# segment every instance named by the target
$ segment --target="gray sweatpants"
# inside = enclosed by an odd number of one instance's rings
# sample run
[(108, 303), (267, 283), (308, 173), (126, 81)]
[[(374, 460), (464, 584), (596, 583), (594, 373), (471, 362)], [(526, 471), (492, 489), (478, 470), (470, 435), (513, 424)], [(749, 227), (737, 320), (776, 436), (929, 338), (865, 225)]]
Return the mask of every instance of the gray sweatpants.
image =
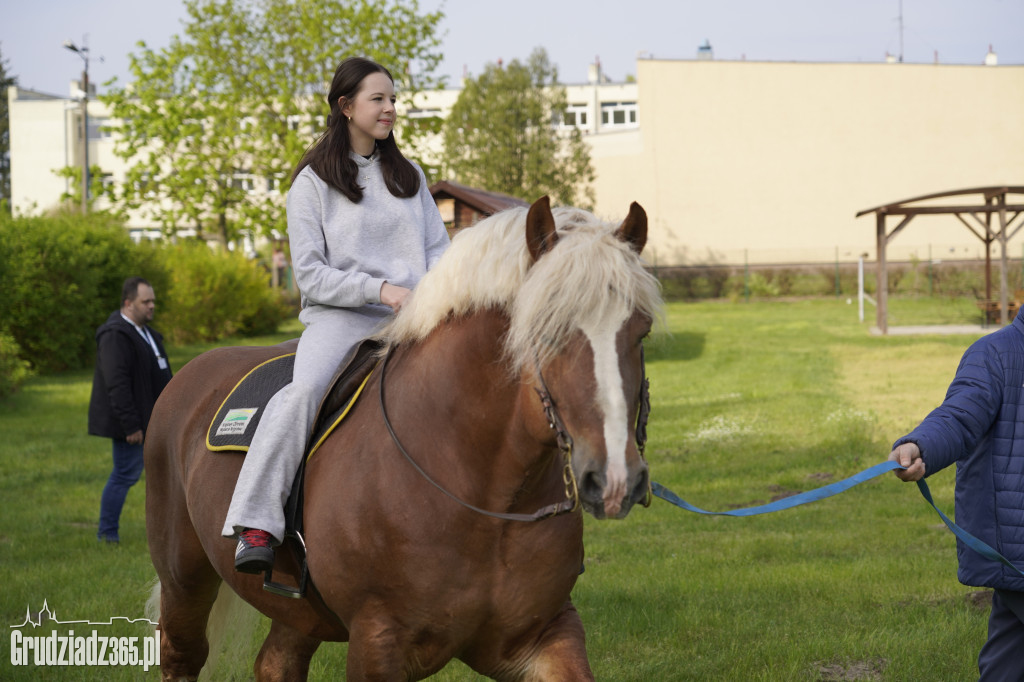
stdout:
[(261, 529), (270, 533), (278, 543), (282, 541), (285, 529), (284, 508), (313, 426), (316, 411), (341, 361), (358, 342), (371, 335), (388, 317), (387, 307), (376, 305), (355, 309), (347, 309), (313, 306), (303, 309), (299, 317), (305, 326), (296, 353), (293, 380), (271, 399), (259, 423), (239, 476), (222, 531), (224, 537), (234, 537), (245, 528)]

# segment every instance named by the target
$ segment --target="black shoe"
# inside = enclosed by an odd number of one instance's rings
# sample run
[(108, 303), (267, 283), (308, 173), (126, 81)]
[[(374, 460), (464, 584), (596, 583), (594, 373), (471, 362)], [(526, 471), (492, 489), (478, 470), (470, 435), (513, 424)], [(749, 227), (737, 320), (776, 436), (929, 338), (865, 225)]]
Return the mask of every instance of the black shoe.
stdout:
[(235, 570), (244, 573), (257, 574), (264, 573), (271, 570), (274, 562), (274, 553), (272, 547), (273, 538), (268, 532), (257, 529), (246, 529), (239, 533), (239, 542), (236, 549), (235, 558)]

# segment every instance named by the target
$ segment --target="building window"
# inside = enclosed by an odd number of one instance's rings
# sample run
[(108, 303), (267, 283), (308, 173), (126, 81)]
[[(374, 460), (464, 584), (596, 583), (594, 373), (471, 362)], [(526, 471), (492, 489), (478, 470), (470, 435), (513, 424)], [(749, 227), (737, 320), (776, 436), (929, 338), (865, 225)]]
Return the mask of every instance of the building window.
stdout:
[(247, 173), (236, 173), (232, 176), (231, 183), (231, 187), (234, 189), (241, 190), (247, 193), (254, 193), (256, 184), (254, 176)]
[(588, 109), (586, 104), (573, 103), (569, 105), (561, 117), (560, 128), (586, 128), (588, 124)]
[(266, 177), (267, 183), (267, 192), (271, 194), (276, 194), (280, 192), (285, 180), (285, 175), (275, 175)]
[(106, 140), (112, 138), (112, 132), (109, 126), (109, 118), (90, 117), (88, 121), (88, 139), (93, 140)]
[(606, 102), (601, 105), (602, 127), (637, 127), (636, 107), (636, 102)]
[(436, 118), (438, 119), (442, 118), (442, 110), (439, 108), (414, 108), (409, 109), (405, 114), (406, 118), (415, 119)]

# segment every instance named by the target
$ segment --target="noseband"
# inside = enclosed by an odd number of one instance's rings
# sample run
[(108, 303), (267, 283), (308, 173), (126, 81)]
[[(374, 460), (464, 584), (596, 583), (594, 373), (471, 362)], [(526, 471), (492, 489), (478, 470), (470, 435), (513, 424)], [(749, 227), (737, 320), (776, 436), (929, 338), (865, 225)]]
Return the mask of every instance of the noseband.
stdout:
[[(382, 362), (379, 392), (380, 407), (384, 423), (392, 440), (399, 451), (421, 476), (441, 492), (468, 509), (487, 516), (504, 520), (529, 522), (541, 520), (566, 513), (576, 512), (580, 507), (578, 486), (572, 463), (573, 440), (558, 412), (557, 407), (538, 368), (537, 374), (541, 388), (535, 388), (551, 428), (555, 430), (557, 445), (564, 458), (563, 477), (566, 499), (560, 502), (545, 506), (532, 514), (504, 513), (485, 510), (462, 500), (438, 483), (417, 464), (400, 442), (387, 414), (385, 396), (385, 382), (387, 365), (395, 346), (390, 346)], [(650, 411), (649, 384), (646, 374), (643, 346), (641, 345), (641, 381), (635, 439), (640, 456), (645, 462), (644, 451), (647, 438), (646, 427)], [(648, 491), (642, 503), (645, 507), (650, 505), (652, 497), (650, 482), (648, 478)]]

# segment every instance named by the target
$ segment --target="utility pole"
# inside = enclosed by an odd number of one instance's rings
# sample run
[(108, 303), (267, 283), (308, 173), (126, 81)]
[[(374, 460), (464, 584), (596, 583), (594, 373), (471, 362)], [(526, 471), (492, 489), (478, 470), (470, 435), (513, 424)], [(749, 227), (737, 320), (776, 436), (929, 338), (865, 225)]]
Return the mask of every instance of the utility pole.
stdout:
[(902, 63), (904, 58), (904, 49), (903, 34), (904, 30), (903, 17), (903, 1), (899, 0), (899, 45), (900, 43), (899, 52), (899, 63)]
[(83, 40), (83, 47), (78, 47), (69, 39), (64, 42), (63, 46), (67, 49), (78, 54), (83, 60), (83, 70), (80, 84), (82, 89), (81, 106), (80, 154), (82, 161), (81, 194), (81, 209), (83, 214), (88, 213), (88, 206), (90, 179), (89, 167), (88, 112), (89, 78), (88, 80), (89, 51)]

